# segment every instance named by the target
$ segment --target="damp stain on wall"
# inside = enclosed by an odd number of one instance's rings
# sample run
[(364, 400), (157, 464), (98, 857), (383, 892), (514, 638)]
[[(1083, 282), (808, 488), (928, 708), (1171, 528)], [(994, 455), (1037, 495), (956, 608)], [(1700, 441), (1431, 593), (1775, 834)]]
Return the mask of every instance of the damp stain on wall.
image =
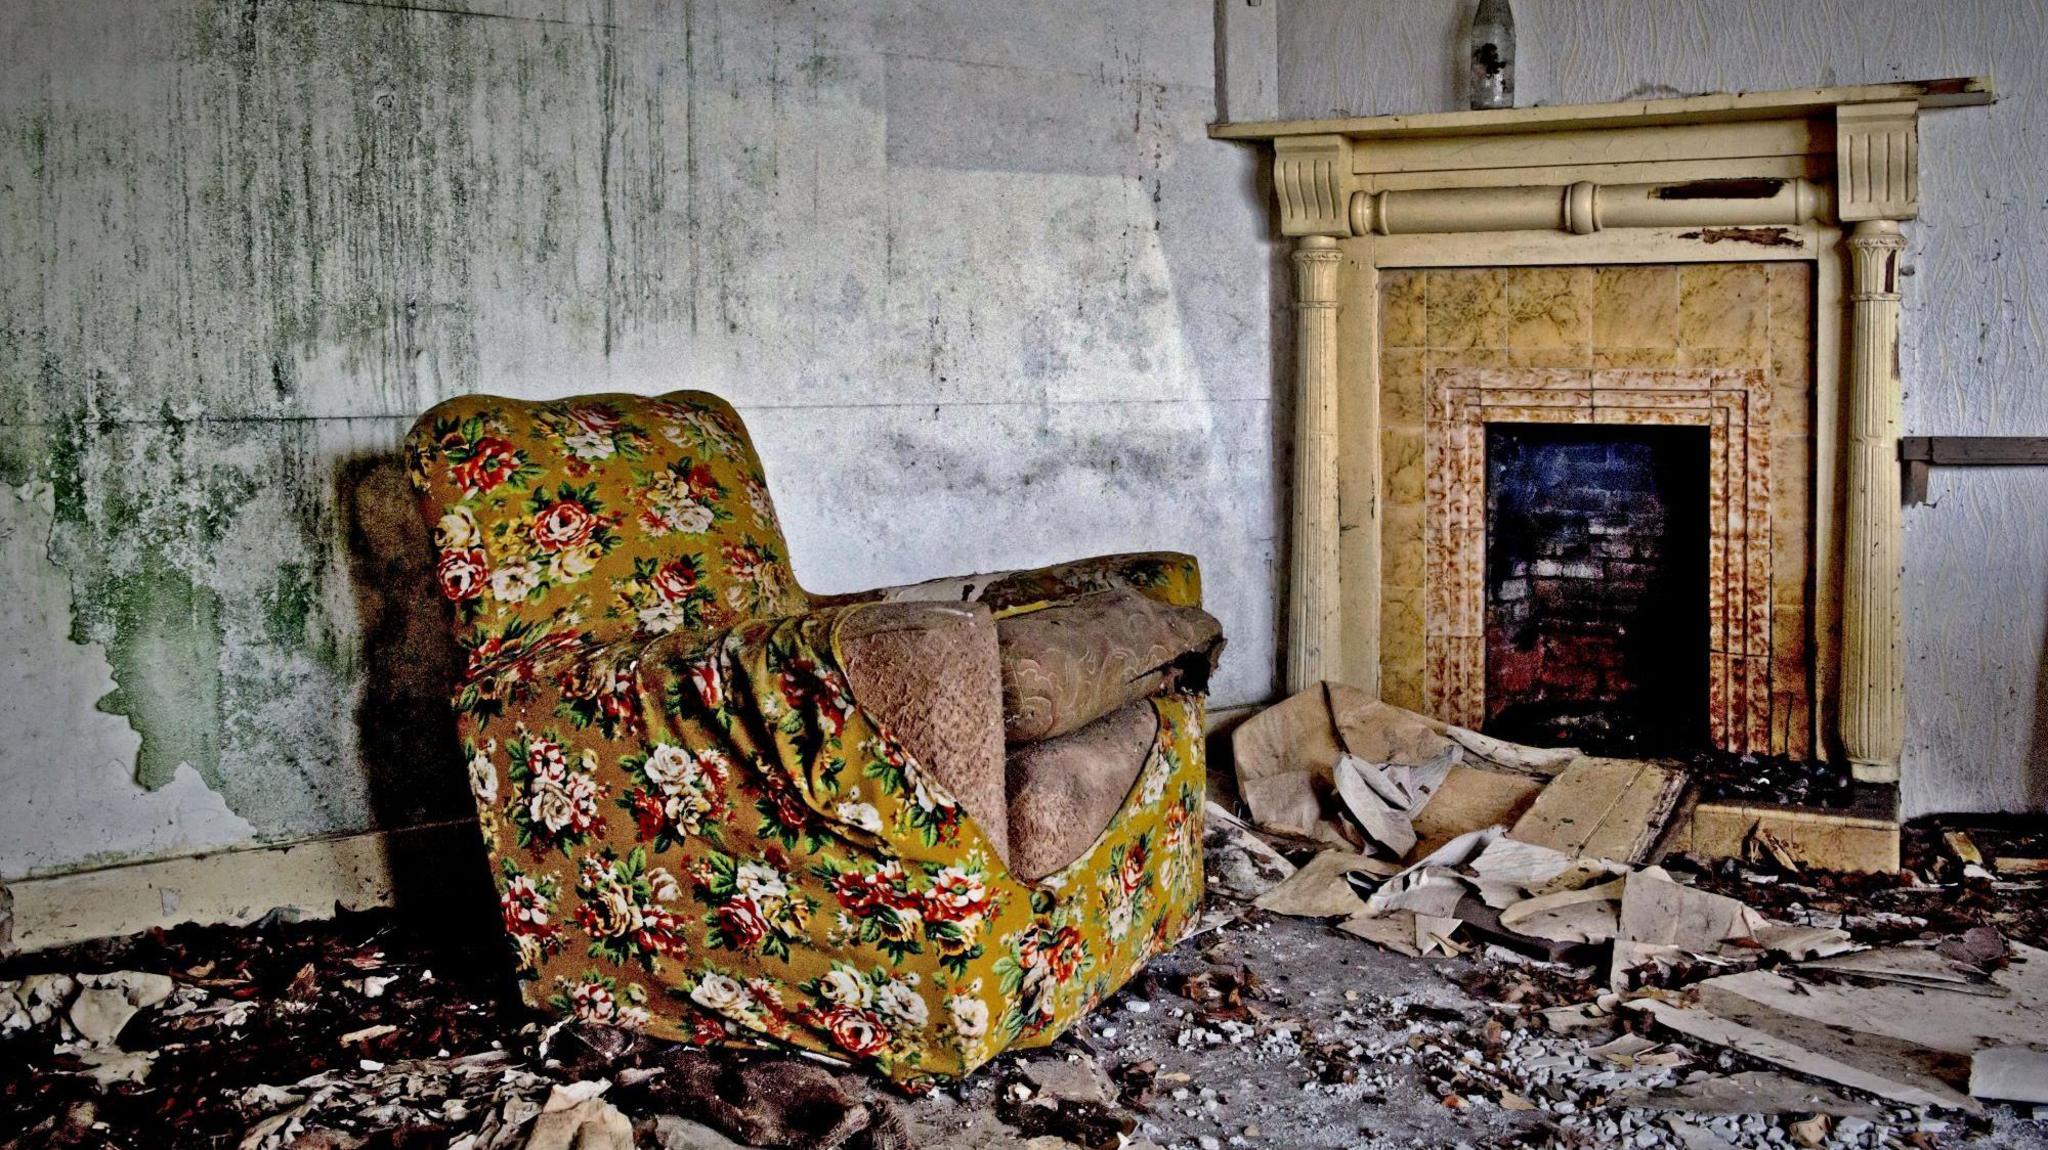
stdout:
[[(468, 809), (444, 698), (455, 661), (397, 446), (416, 412), (463, 391), (532, 396), (699, 386), (733, 398), (757, 432), (805, 579), (830, 590), (1145, 546), (1201, 553), (1233, 644), (1219, 699), (1248, 702), (1270, 693), (1278, 474), (1271, 430), (1271, 263), (1263, 249), (1250, 158), (1204, 137), (1213, 102), (1212, 5), (1187, 0), (1136, 12), (1105, 0), (1060, 9), (976, 0), (936, 8), (907, 0), (825, 9), (723, 0), (625, 0), (559, 5), (356, 3), (339, 0), (27, 0), (0, 61), (0, 482), (47, 492), (49, 516), (18, 523), (36, 536), (36, 578), (64, 586), (62, 639), (23, 640), (49, 682), (89, 683), (94, 737), (42, 744), (52, 766), (111, 810), (154, 812), (195, 785), (223, 805), (246, 840), (272, 842), (462, 816)], [(45, 870), (193, 848), (178, 837), (139, 836), (112, 848), (40, 843), (30, 865), (0, 851), (0, 880), (19, 864)], [(943, 415), (905, 443), (889, 438), (928, 406)], [(1011, 123), (1035, 126), (1021, 147), (988, 146)], [(116, 763), (102, 719), (133, 739)], [(24, 721), (0, 710), (0, 741)]]

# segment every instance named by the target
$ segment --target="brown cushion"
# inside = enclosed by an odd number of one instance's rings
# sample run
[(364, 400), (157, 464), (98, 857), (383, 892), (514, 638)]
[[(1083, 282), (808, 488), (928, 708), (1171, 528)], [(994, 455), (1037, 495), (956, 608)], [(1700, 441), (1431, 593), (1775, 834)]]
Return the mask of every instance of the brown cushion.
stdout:
[(1218, 621), (1199, 608), (1170, 606), (1125, 588), (1088, 594), (1067, 603), (1000, 619), (997, 624), (1001, 653), (1003, 722), (1006, 740), (1013, 745), (1055, 737), (1076, 730), (1103, 715), (1169, 687), (1202, 691), (1223, 644)]
[(1014, 750), (1008, 761), (1011, 871), (1027, 880), (1037, 880), (1062, 868), (1085, 854), (1121, 807), (1149, 757), (1157, 737), (1157, 715), (1150, 701), (1140, 701), (1126, 706), (1070, 734), (1038, 742)]
[(839, 654), (854, 696), (864, 711), (881, 722), (916, 763), (957, 800), (1003, 858), (1009, 858), (999, 677), (994, 625), (987, 608), (978, 604), (895, 603), (862, 606), (841, 622), (837, 637)]

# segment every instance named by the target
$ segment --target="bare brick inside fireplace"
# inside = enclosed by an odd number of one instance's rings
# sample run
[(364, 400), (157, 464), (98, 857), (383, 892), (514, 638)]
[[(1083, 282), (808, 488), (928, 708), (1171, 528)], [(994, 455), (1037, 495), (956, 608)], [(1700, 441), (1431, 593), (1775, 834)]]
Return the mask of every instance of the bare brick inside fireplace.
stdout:
[(1533, 743), (1573, 743), (1609, 753), (1636, 754), (1697, 749), (1708, 743), (1708, 439), (1703, 427), (1489, 423), (1486, 428), (1485, 728), (1492, 734)]

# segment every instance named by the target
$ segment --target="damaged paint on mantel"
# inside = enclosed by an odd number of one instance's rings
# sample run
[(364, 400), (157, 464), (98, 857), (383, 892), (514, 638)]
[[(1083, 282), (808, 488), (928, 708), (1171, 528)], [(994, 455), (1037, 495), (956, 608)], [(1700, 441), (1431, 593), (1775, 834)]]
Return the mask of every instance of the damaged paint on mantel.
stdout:
[(366, 5), (338, 0), (27, 0), (12, 7), (0, 77), (0, 482), (39, 493), (0, 501), (10, 558), (0, 632), (17, 638), (23, 679), (0, 720), (6, 786), (30, 771), (71, 814), (0, 827), (0, 879), (201, 849), (423, 823), (468, 811), (443, 695), (456, 663), (395, 447), (414, 414), (444, 397), (478, 389), (521, 396), (700, 386), (733, 398), (757, 435), (804, 581), (824, 591), (1155, 546), (1194, 550), (1231, 639), (1217, 704), (1259, 701), (1273, 691), (1278, 470), (1273, 407), (1271, 251), (1258, 245), (1253, 160), (1204, 136), (1215, 110), (1213, 4), (893, 0), (824, 10), (729, 0), (490, 0)]

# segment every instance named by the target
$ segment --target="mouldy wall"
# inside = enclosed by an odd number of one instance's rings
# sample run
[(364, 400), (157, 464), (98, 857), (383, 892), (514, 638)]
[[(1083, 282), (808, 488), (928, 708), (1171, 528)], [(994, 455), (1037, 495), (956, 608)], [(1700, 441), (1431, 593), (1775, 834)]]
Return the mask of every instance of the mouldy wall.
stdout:
[(1193, 550), (1232, 643), (1216, 702), (1259, 701), (1273, 690), (1279, 510), (1271, 351), (1271, 267), (1251, 154), (1203, 137), (1214, 110), (1213, 4), (952, 0), (827, 6), (676, 0), (464, 0), (417, 6), (313, 0), (32, 0), (12, 5), (0, 67), (0, 685), (0, 880), (225, 845), (397, 826), (467, 813), (442, 697), (449, 651), (394, 445), (417, 411), (473, 389), (530, 397), (600, 390), (714, 389), (736, 401), (756, 433), (805, 583), (829, 591), (1131, 549)]
[[(2048, 69), (2039, 45), (2048, 17), (2045, 0), (1516, 0), (1518, 102), (1554, 104), (1992, 73), (2000, 100), (1991, 108), (1933, 113), (1922, 118), (1921, 219), (1909, 224), (1903, 355), (1906, 434), (2048, 436), (2048, 138), (2042, 132)], [(1906, 812), (2048, 809), (2048, 470), (1935, 470), (1928, 505), (1905, 510), (1909, 722), (1903, 788)], [(1280, 0), (1278, 69), (1282, 116), (1307, 117), (1445, 110), (1461, 106), (1459, 66), (1470, 0)]]

